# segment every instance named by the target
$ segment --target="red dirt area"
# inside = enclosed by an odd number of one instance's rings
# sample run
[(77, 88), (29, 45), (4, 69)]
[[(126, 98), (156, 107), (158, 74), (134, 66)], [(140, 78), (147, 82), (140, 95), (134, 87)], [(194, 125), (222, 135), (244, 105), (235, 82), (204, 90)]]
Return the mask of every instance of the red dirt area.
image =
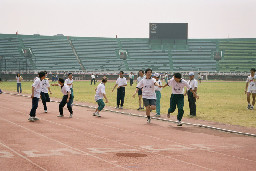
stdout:
[(226, 133), (220, 131), (185, 125), (178, 127), (173, 123), (154, 120), (149, 124), (146, 122), (146, 118), (140, 117), (135, 117), (113, 112), (101, 112), (102, 118), (92, 116), (94, 109), (77, 106), (73, 106), (74, 113), (73, 118), (68, 118), (69, 114), (67, 108), (65, 107), (63, 118), (58, 118), (58, 103), (53, 102), (47, 103), (48, 109), (48, 113), (44, 113), (43, 107), (40, 100), (37, 112), (37, 116), (40, 120), (33, 122), (28, 121), (29, 113), (32, 105), (31, 98), (6, 94), (0, 94), (0, 101), (1, 106), (0, 115), (0, 166), (1, 170), (91, 170), (104, 170), (113, 171), (126, 170), (139, 171), (143, 170), (147, 171), (154, 170), (218, 170), (255, 170), (256, 162), (256, 138), (242, 135)]

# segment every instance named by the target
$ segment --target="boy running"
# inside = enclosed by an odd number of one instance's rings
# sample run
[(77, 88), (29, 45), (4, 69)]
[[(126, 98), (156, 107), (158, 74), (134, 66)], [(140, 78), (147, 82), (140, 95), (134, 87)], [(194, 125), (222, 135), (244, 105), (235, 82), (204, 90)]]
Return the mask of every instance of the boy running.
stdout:
[[(161, 92), (162, 88), (161, 88), (157, 86), (155, 86), (156, 100), (156, 113), (155, 117), (160, 117), (160, 106)], [(153, 78), (157, 80), (156, 81), (160, 87), (161, 85), (162, 87), (162, 83), (160, 79), (160, 74), (156, 73), (155, 73)]]
[(72, 105), (74, 97), (73, 88), (73, 78), (72, 73), (68, 73), (68, 78), (66, 79), (64, 84), (68, 85), (71, 91), (71, 96), (70, 101), (71, 105)]
[[(251, 74), (250, 77), (249, 75), (246, 81), (245, 94), (247, 94), (248, 109), (253, 110), (255, 104), (256, 88), (256, 83), (255, 68), (253, 68), (250, 70)], [(252, 106), (250, 102), (250, 97), (252, 95), (253, 100), (252, 102)]]
[(28, 120), (31, 122), (33, 122), (40, 119), (36, 118), (36, 110), (38, 106), (38, 102), (40, 97), (40, 95), (42, 88), (42, 80), (45, 79), (45, 72), (41, 72), (37, 75), (39, 75), (39, 79), (37, 76), (35, 79), (33, 84), (32, 85), (32, 96), (31, 94), (32, 102), (32, 108), (30, 112), (30, 116)]
[(108, 102), (108, 98), (107, 100), (105, 89), (105, 85), (107, 82), (107, 77), (103, 77), (102, 80), (102, 81), (97, 87), (95, 90), (96, 91), (95, 100), (98, 104), (98, 108), (96, 110), (94, 114), (93, 112), (93, 116), (101, 117), (99, 113), (103, 108), (104, 108), (105, 104), (103, 101), (103, 96), (105, 99), (107, 104)]
[(64, 79), (60, 78), (59, 77), (58, 84), (52, 84), (52, 86), (60, 86), (61, 88), (61, 92), (63, 93), (63, 97), (62, 100), (59, 105), (59, 113), (61, 114), (56, 117), (61, 117), (65, 116), (63, 114), (63, 108), (66, 104), (67, 102), (67, 107), (70, 113), (70, 116), (68, 117), (72, 118), (73, 113), (71, 103), (71, 91), (68, 85), (64, 84)]
[(116, 87), (117, 86), (118, 86), (117, 89), (117, 104), (116, 109), (119, 109), (120, 102), (121, 100), (121, 105), (120, 109), (124, 109), (123, 108), (125, 93), (125, 86), (127, 86), (127, 82), (125, 77), (123, 77), (124, 72), (122, 71), (120, 71), (119, 75), (121, 76), (118, 78), (114, 87), (112, 90), (112, 93)]
[(168, 81), (168, 82), (163, 88), (167, 86), (171, 86), (172, 88), (172, 94), (170, 100), (170, 107), (168, 110), (168, 112), (167, 117), (170, 118), (170, 113), (172, 113), (176, 110), (176, 104), (178, 108), (178, 112), (177, 119), (178, 121), (177, 126), (182, 126), (182, 125), (181, 121), (184, 113), (183, 106), (184, 108), (184, 88), (185, 86), (193, 93), (194, 97), (199, 98), (196, 94), (191, 88), (187, 82), (181, 78), (181, 74), (179, 73), (175, 73), (173, 78)]
[(44, 70), (45, 74), (45, 79), (42, 80), (42, 87), (41, 96), (42, 102), (44, 106), (44, 110), (46, 114), (47, 113), (47, 109), (46, 102), (50, 102), (50, 100), (48, 92), (49, 90), (50, 94), (52, 94), (50, 89), (50, 85), (48, 79), (46, 78), (47, 76), (47, 72), (45, 71)]
[(150, 69), (146, 69), (145, 74), (146, 74), (146, 78), (145, 78), (141, 81), (139, 83), (136, 88), (137, 88), (133, 96), (135, 99), (135, 96), (139, 90), (139, 88), (142, 88), (142, 96), (144, 104), (146, 108), (147, 122), (149, 123), (151, 122), (150, 111), (156, 109), (156, 101), (155, 86), (156, 86), (160, 87), (154, 78), (151, 78), (152, 72), (152, 70)]

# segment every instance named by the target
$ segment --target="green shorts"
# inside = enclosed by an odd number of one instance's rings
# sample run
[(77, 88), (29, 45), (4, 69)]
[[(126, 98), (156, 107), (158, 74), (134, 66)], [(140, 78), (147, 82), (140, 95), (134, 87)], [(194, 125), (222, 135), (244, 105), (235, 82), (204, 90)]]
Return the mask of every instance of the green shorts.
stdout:
[(100, 99), (96, 101), (98, 104), (98, 110), (100, 111), (104, 108), (105, 104), (103, 100), (104, 99)]

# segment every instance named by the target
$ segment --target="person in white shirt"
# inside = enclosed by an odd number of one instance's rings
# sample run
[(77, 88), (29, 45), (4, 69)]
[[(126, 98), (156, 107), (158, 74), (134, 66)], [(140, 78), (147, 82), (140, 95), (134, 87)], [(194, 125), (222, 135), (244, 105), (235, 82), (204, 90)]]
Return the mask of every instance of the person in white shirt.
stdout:
[[(188, 95), (188, 99), (190, 111), (190, 116), (196, 116), (196, 97), (194, 97), (193, 93), (189, 90), (187, 91), (185, 91), (184, 96)], [(188, 84), (189, 84), (191, 89), (196, 93), (197, 93), (198, 83), (196, 79), (194, 79), (194, 72), (189, 72), (189, 79)]]
[(56, 117), (61, 117), (65, 116), (63, 114), (63, 108), (67, 103), (67, 107), (70, 113), (70, 116), (68, 117), (72, 118), (73, 114), (71, 102), (70, 100), (71, 96), (71, 91), (68, 85), (64, 84), (64, 79), (60, 78), (59, 77), (58, 84), (50, 84), (53, 86), (59, 86), (61, 87), (61, 91), (63, 95), (62, 101), (60, 102), (59, 107), (59, 113), (61, 114)]
[[(50, 94), (52, 94), (50, 89), (50, 85), (48, 79), (49, 78), (46, 78), (42, 80), (42, 86), (41, 97), (44, 108), (45, 113), (47, 113), (47, 107), (46, 102), (50, 102), (50, 100), (48, 92), (50, 92)], [(45, 73), (45, 77), (47, 77), (47, 73), (48, 72), (44, 71)]]
[[(124, 76), (123, 77), (124, 73), (123, 71), (120, 71), (119, 76), (119, 78), (118, 78), (114, 87), (112, 90), (112, 93), (117, 86), (117, 104), (116, 109), (118, 109), (120, 105), (120, 110), (121, 109), (123, 109), (124, 102), (125, 92), (125, 86), (127, 86), (127, 81), (125, 77)], [(121, 107), (120, 104), (120, 100), (121, 102)]]
[(45, 72), (39, 72), (38, 76), (40, 77), (36, 77), (33, 84), (32, 85), (32, 96), (31, 94), (32, 102), (32, 108), (30, 112), (30, 116), (28, 120), (32, 122), (33, 122), (40, 119), (36, 118), (36, 110), (38, 106), (38, 102), (40, 97), (40, 95), (42, 88), (42, 80), (45, 79)]
[(74, 95), (73, 88), (73, 78), (72, 73), (68, 73), (68, 78), (66, 79), (64, 84), (68, 85), (71, 91), (70, 103), (73, 104)]
[[(255, 68), (251, 68), (250, 73), (251, 71), (251, 75), (249, 76), (248, 77), (246, 81), (245, 94), (247, 94), (248, 109), (253, 110), (255, 104), (256, 90), (256, 81), (255, 70), (256, 72)], [(250, 98), (251, 94), (253, 99), (252, 104), (250, 102)]]
[[(155, 117), (160, 117), (160, 106), (161, 92), (162, 88), (161, 88), (157, 86), (155, 86), (156, 100), (156, 113)], [(158, 83), (159, 86), (162, 86), (162, 81), (161, 83), (160, 75), (159, 73), (155, 73), (153, 78), (155, 78), (157, 83)]]
[(134, 75), (132, 72), (129, 74), (130, 84), (131, 87), (133, 85)]
[(21, 74), (17, 74), (16, 78), (17, 82), (17, 91), (18, 93), (22, 93), (22, 91), (21, 82), (23, 78), (19, 75)]
[[(137, 110), (145, 109), (144, 108), (144, 103), (142, 108), (141, 106), (142, 102), (142, 89), (139, 88), (138, 92), (139, 102), (139, 108)], [(137, 85), (138, 85), (140, 81), (144, 78), (145, 78), (144, 73), (144, 72), (145, 71), (141, 70), (139, 71), (139, 75), (137, 79)]]
[(91, 86), (93, 81), (94, 81), (94, 86), (95, 84), (95, 75), (93, 73), (91, 76)]
[(133, 96), (135, 99), (135, 96), (139, 90), (139, 88), (142, 88), (142, 96), (144, 104), (146, 108), (147, 122), (149, 123), (151, 122), (150, 111), (155, 110), (156, 108), (156, 99), (155, 86), (159, 86), (155, 79), (151, 77), (152, 73), (152, 70), (150, 69), (146, 69), (145, 73), (147, 77), (140, 81), (136, 88), (136, 90)]
[(194, 97), (199, 98), (194, 91), (190, 88), (189, 84), (185, 80), (181, 78), (181, 74), (179, 73), (175, 73), (172, 79), (171, 78), (168, 82), (163, 88), (167, 86), (171, 86), (172, 88), (172, 93), (170, 101), (170, 108), (168, 109), (168, 113), (167, 117), (170, 118), (170, 113), (172, 113), (176, 110), (176, 104), (178, 108), (177, 122), (177, 126), (182, 126), (182, 125), (181, 121), (184, 113), (183, 106), (184, 108), (184, 87), (186, 86), (194, 95)]
[(165, 73), (164, 77), (165, 79), (166, 84), (168, 84), (168, 73)]
[(98, 103), (98, 107), (93, 114), (93, 116), (101, 117), (102, 116), (98, 113), (104, 108), (105, 104), (103, 100), (103, 96), (105, 99), (107, 104), (108, 102), (108, 98), (107, 100), (105, 89), (105, 85), (107, 82), (107, 77), (104, 77), (103, 76), (102, 81), (97, 87), (95, 90), (96, 92), (95, 97), (95, 101)]

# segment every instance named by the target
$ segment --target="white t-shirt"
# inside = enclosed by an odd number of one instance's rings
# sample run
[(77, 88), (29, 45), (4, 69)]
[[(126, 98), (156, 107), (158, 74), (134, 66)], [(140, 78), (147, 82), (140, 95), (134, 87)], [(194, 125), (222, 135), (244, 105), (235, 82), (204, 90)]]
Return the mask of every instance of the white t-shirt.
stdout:
[[(163, 89), (157, 86), (155, 86), (155, 91), (161, 91)], [(160, 79), (157, 81), (156, 81), (161, 87), (162, 85), (162, 83)]]
[(95, 79), (95, 75), (91, 75), (91, 78), (94, 79)]
[(139, 76), (137, 79), (137, 84), (138, 86), (139, 82), (145, 78), (147, 78), (145, 76), (141, 77)]
[(48, 87), (50, 87), (49, 81), (46, 79), (45, 79), (41, 81), (42, 83), (42, 92), (47, 93), (48, 93)]
[(184, 94), (184, 88), (186, 85), (187, 89), (190, 89), (190, 87), (187, 81), (186, 81), (182, 79), (181, 78), (181, 82), (179, 82), (179, 83), (174, 80), (174, 78), (170, 79), (168, 82), (168, 86), (171, 86), (172, 88), (172, 94)]
[(71, 92), (71, 91), (68, 85), (64, 84), (65, 85), (61, 87), (61, 92), (62, 90), (63, 95), (68, 95), (68, 92), (72, 93)]
[(248, 91), (255, 90), (256, 90), (256, 74), (253, 78), (250, 74), (250, 76), (248, 76), (247, 80), (245, 81), (249, 83), (248, 86)]
[(121, 87), (125, 85), (127, 85), (127, 81), (125, 77), (121, 78), (119, 77), (116, 82), (117, 85), (118, 83), (119, 88), (121, 85)]
[(67, 86), (69, 86), (69, 88), (73, 88), (73, 79), (71, 80), (68, 78), (66, 79), (64, 84), (72, 84)]
[(191, 89), (192, 87), (192, 90), (196, 90), (194, 89), (198, 87), (198, 81), (194, 79), (193, 80), (189, 80), (188, 83), (190, 86)]
[(32, 87), (34, 87), (34, 97), (40, 98), (40, 94), (42, 89), (42, 80), (41, 82), (40, 78), (36, 77), (34, 80), (34, 84), (33, 82)]
[(16, 75), (17, 83), (21, 83), (21, 77), (17, 77)]
[(132, 79), (133, 78), (133, 74), (129, 74), (129, 78)]
[(95, 96), (95, 101), (99, 101), (97, 100), (102, 99), (104, 98), (103, 94), (106, 94), (105, 89), (105, 85), (102, 83), (100, 83), (97, 87), (96, 93)]
[(155, 85), (153, 85), (157, 82), (156, 81), (154, 78), (148, 79), (144, 78), (146, 79), (143, 79), (138, 83), (137, 88), (142, 88), (142, 98), (151, 99), (156, 99), (155, 89)]

